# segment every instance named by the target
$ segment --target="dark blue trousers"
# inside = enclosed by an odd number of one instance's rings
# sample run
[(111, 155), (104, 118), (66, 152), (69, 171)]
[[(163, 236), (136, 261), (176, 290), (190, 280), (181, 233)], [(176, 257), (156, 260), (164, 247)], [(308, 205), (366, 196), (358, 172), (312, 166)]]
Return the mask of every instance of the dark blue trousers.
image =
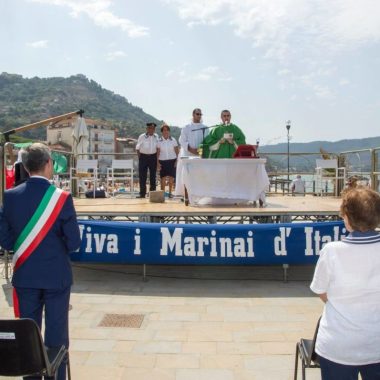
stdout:
[(320, 356), (320, 364), (321, 370), (322, 380), (358, 380), (359, 373), (360, 373), (362, 380), (380, 380), (380, 363), (365, 365), (355, 366), (339, 364), (326, 359)]
[[(64, 344), (68, 349), (69, 345), (69, 335), (68, 318), (70, 294), (71, 287), (67, 287), (62, 289), (36, 289), (15, 287), (19, 303), (20, 317), (33, 319), (41, 329), (43, 312), (45, 312), (45, 319), (44, 317), (45, 327), (44, 342), (46, 347), (60, 347)], [(63, 363), (58, 370), (58, 380), (66, 380), (66, 363)], [(41, 379), (41, 377), (27, 377), (24, 379)]]
[(149, 169), (150, 185), (150, 191), (156, 191), (157, 161), (157, 153), (148, 155), (140, 153), (139, 160), (139, 174), (140, 196), (145, 197), (146, 193), (146, 189), (147, 175)]

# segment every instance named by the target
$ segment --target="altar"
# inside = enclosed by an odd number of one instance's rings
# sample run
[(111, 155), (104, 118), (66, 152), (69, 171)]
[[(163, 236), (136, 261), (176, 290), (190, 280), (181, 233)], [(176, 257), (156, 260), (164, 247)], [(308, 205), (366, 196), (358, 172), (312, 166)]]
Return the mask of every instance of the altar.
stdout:
[(223, 204), (235, 204), (253, 202), (259, 199), (260, 195), (269, 188), (269, 179), (265, 167), (266, 159), (247, 159), (243, 158), (235, 159), (190, 159), (182, 158), (183, 169), (182, 174), (185, 188), (186, 188), (190, 205)]

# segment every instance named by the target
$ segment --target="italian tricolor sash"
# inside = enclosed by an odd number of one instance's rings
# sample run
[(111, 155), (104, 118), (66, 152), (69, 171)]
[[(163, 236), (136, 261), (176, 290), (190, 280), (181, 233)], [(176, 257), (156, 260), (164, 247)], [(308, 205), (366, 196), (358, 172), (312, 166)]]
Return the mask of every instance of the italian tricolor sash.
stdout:
[(69, 194), (69, 193), (50, 185), (43, 197), (39, 205), (30, 220), (24, 228), (17, 240), (14, 247), (13, 265), (15, 271), (25, 262), (38, 246), (50, 230), (57, 218)]

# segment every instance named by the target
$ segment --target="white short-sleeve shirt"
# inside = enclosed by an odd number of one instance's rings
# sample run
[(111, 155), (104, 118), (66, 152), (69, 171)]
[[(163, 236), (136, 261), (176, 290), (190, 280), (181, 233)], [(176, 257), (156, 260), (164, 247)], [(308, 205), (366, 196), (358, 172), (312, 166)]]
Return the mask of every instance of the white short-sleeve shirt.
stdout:
[(140, 153), (145, 154), (154, 154), (157, 152), (158, 136), (157, 134), (149, 135), (145, 133), (139, 136), (137, 141), (136, 150), (140, 151)]
[(166, 139), (162, 137), (159, 138), (157, 147), (160, 149), (159, 158), (159, 160), (169, 160), (176, 159), (177, 155), (175, 151), (175, 147), (179, 146), (175, 138), (170, 136), (168, 139)]
[(316, 351), (320, 356), (337, 363), (348, 365), (366, 365), (380, 362), (380, 234), (374, 232), (366, 233), (355, 232), (338, 242), (328, 243), (322, 250), (315, 271), (313, 280), (310, 287), (312, 291), (318, 294), (327, 293), (328, 301), (325, 306), (321, 320), (316, 345)]

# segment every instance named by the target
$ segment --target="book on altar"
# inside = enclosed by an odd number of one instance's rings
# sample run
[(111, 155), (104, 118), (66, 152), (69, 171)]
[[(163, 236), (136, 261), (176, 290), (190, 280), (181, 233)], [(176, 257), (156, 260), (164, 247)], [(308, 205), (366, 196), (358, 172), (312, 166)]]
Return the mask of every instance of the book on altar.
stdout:
[(233, 133), (224, 133), (224, 139), (233, 139)]

